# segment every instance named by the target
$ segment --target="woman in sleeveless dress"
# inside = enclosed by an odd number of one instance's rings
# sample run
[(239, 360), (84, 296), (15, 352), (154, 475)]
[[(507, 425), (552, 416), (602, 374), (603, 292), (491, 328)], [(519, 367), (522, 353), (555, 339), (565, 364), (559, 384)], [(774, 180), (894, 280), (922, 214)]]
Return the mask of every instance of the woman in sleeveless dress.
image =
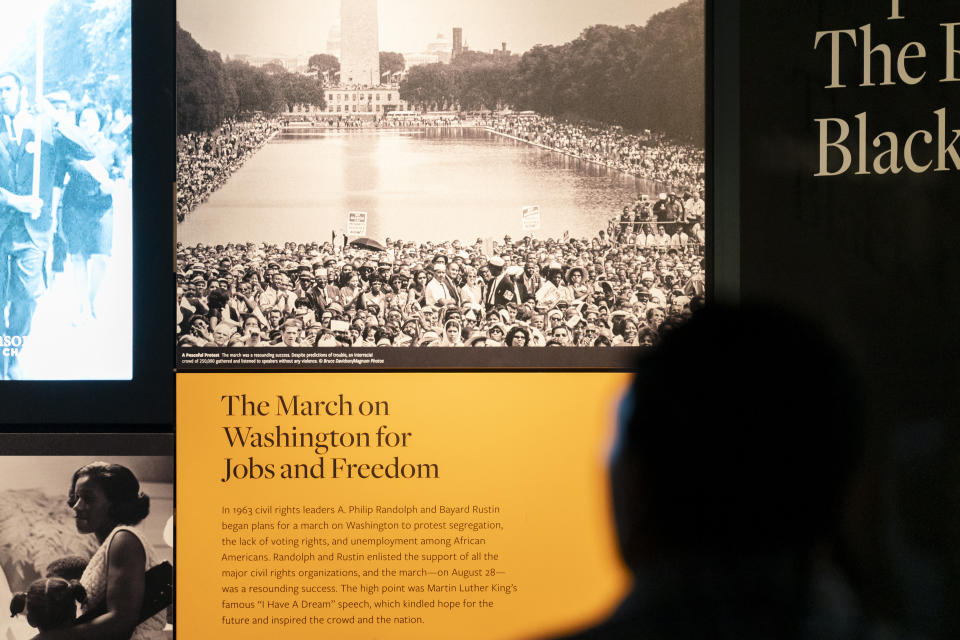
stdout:
[(135, 526), (145, 518), (149, 511), (149, 498), (140, 491), (139, 482), (132, 472), (124, 466), (102, 462), (93, 462), (78, 469), (73, 476), (68, 502), (76, 515), (76, 525), (79, 532), (95, 534), (100, 545), (88, 563), (80, 581), (88, 594), (84, 612), (96, 612), (95, 617), (70, 628), (42, 632), (33, 640), (93, 640), (105, 638), (129, 638), (133, 640), (160, 640), (166, 621), (165, 610), (143, 621), (139, 620), (145, 597), (145, 572), (158, 563), (150, 544)]

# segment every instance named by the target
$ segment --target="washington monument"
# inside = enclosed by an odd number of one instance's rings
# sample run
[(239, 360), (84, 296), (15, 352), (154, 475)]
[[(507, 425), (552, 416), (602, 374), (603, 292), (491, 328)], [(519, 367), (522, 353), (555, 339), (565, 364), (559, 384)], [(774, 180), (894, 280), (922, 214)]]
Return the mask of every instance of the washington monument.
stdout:
[(377, 0), (341, 0), (341, 67), (340, 80), (342, 85), (379, 86), (380, 79)]

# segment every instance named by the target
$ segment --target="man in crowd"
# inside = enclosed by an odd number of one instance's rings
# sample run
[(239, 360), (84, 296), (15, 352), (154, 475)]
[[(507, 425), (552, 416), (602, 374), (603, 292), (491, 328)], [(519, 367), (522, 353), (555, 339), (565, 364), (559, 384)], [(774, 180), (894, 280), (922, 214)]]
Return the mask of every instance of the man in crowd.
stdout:
[(489, 293), (487, 301), (487, 307), (488, 311), (496, 307), (503, 306), (510, 302), (515, 302), (521, 298), (518, 286), (514, 278), (514, 273), (506, 264), (505, 260), (499, 256), (493, 256), (488, 262), (488, 269), (493, 278), (489, 286)]
[[(38, 299), (45, 289), (44, 266), (47, 252), (51, 249), (56, 225), (56, 211), (64, 183), (65, 165), (68, 159), (90, 160), (95, 157), (93, 147), (72, 121), (69, 112), (54, 109), (46, 100), (39, 100), (35, 115), (27, 110), (27, 91), (20, 77), (11, 71), (0, 72), (0, 115), (3, 121), (0, 131), (0, 314), (3, 336), (23, 339), (29, 334)], [(22, 375), (17, 355), (4, 357), (0, 377), (7, 379), (20, 379)], [(39, 175), (34, 176), (35, 154), (40, 152)]]
[(433, 265), (432, 278), (426, 288), (426, 304), (433, 307), (441, 308), (447, 305), (455, 303), (453, 287), (447, 277), (446, 256), (438, 255), (434, 258)]

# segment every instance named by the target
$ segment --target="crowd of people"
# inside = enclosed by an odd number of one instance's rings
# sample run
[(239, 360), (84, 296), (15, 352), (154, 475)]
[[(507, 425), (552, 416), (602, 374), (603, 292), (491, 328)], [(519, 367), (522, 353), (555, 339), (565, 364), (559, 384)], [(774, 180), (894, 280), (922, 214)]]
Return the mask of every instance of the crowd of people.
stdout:
[[(178, 247), (178, 338), (180, 347), (257, 347), (570, 346), (651, 346), (664, 328), (686, 317), (703, 302), (705, 283), (703, 246), (692, 230), (700, 224), (692, 219), (661, 224), (647, 214), (649, 200), (641, 198), (591, 238), (521, 239), (433, 242), (415, 242), (386, 239), (385, 248), (327, 242), (272, 244), (257, 243)], [(658, 229), (646, 239), (646, 227)], [(654, 207), (671, 199), (665, 194)]]
[[(67, 272), (68, 260), (73, 282), (66, 295), (55, 296), (72, 328), (98, 320), (97, 303), (113, 250), (115, 195), (120, 204), (129, 200), (132, 159), (130, 148), (132, 118), (121, 108), (96, 103), (88, 94), (78, 99), (65, 89), (57, 89), (43, 95), (31, 97), (29, 85), (16, 71), (0, 70), (0, 255), (0, 264), (4, 264), (0, 286), (0, 331), (6, 338), (24, 341), (31, 333), (35, 314), (42, 299), (52, 289), (57, 274)], [(0, 360), (0, 379), (24, 379), (25, 373), (18, 349), (6, 350)]]
[(383, 129), (417, 127), (442, 127), (475, 126), (475, 121), (467, 118), (460, 114), (452, 115), (426, 115), (422, 114), (412, 115), (405, 114), (380, 116), (373, 119), (354, 116), (328, 115), (330, 114), (315, 114), (285, 117), (281, 122), (286, 126), (304, 125), (334, 129)]
[(177, 137), (177, 221), (183, 221), (185, 216), (205, 201), (215, 190), (219, 189), (244, 162), (283, 127), (280, 119), (267, 119), (258, 115), (247, 121), (227, 120), (216, 129), (208, 133), (189, 133)]
[(685, 191), (681, 194), (673, 193), (660, 193), (656, 201), (643, 194), (633, 207), (625, 206), (619, 219), (611, 219), (607, 231), (608, 237), (614, 237), (618, 243), (629, 245), (638, 245), (642, 248), (670, 248), (681, 249), (693, 246), (702, 246), (705, 241), (705, 202), (700, 192)]
[(671, 189), (704, 192), (704, 148), (676, 143), (659, 134), (645, 132), (641, 135), (626, 133), (620, 126), (602, 127), (566, 122), (539, 115), (499, 115), (482, 121), (483, 125), (497, 132), (626, 172), (636, 176), (668, 185)]
[[(472, 124), (668, 185), (671, 190), (649, 197), (643, 194), (591, 238), (517, 239), (435, 242), (417, 242), (386, 239), (385, 246), (352, 245), (343, 240), (277, 245), (257, 243), (178, 247), (178, 340), (181, 347), (245, 347), (578, 346), (652, 346), (664, 328), (685, 318), (704, 301), (704, 150), (677, 144), (655, 134), (630, 135), (618, 127), (602, 128), (560, 122), (548, 117), (523, 115), (486, 118)], [(213, 135), (183, 137), (179, 172), (190, 178), (180, 186), (178, 206), (191, 207), (199, 203), (285, 122), (259, 120), (245, 125), (230, 123)], [(323, 118), (312, 123), (321, 126), (359, 127), (410, 126), (412, 121), (400, 118), (366, 122)], [(449, 126), (461, 120), (419, 120), (418, 126)]]
[(249, 121), (228, 120), (212, 133), (190, 133), (178, 137), (177, 190), (177, 213), (179, 221), (208, 198), (211, 193), (221, 187), (244, 162), (278, 131), (297, 123), (339, 129), (472, 126), (483, 126), (493, 131), (664, 184), (679, 192), (704, 194), (704, 149), (672, 142), (662, 135), (653, 133), (627, 134), (620, 126), (602, 127), (566, 122), (539, 115), (488, 115), (476, 118), (465, 118), (461, 115), (384, 117), (373, 119), (316, 114), (308, 116), (268, 119), (257, 116)]

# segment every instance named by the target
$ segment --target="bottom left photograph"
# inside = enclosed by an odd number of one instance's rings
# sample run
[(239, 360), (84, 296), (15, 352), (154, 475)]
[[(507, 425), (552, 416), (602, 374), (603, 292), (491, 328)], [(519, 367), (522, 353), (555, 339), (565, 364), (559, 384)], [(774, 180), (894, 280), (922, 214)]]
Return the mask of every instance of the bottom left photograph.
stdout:
[(106, 446), (97, 452), (96, 442), (117, 444), (117, 437), (78, 435), (54, 438), (45, 433), (44, 440), (64, 444), (68, 452), (48, 455), (0, 455), (0, 607), (9, 606), (12, 616), (0, 615), (0, 640), (41, 640), (54, 630), (57, 638), (86, 637), (128, 637), (134, 640), (173, 639), (174, 487), (174, 463), (171, 438), (156, 438), (121, 437), (124, 453), (142, 448), (144, 453), (162, 452), (166, 455), (117, 455), (117, 446)]

